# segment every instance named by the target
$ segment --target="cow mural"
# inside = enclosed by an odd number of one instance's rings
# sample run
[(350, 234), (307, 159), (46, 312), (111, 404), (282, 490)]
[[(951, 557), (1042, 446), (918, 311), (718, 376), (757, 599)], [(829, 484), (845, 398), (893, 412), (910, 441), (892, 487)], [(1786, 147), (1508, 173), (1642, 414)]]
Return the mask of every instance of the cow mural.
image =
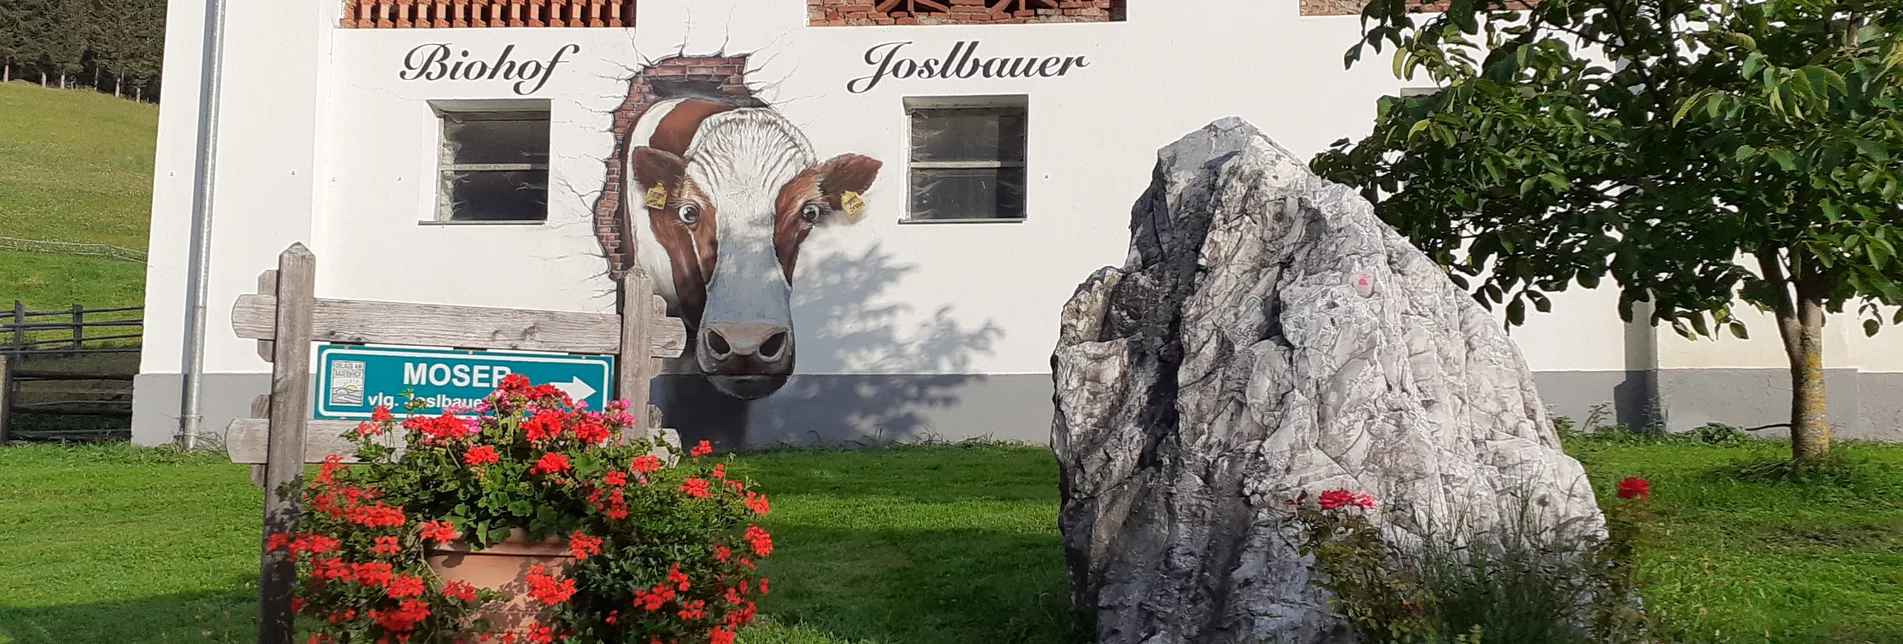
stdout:
[(654, 279), (659, 293), (688, 325), (694, 343), (694, 363), (714, 387), (731, 396), (751, 401), (779, 390), (793, 372), (797, 350), (790, 300), (801, 245), (815, 228), (854, 223), (866, 205), (862, 195), (871, 187), (883, 163), (854, 153), (818, 162), (804, 133), (771, 107), (739, 106), (709, 98), (677, 98), (654, 103), (641, 114), (628, 135), (621, 198), (627, 215), (624, 229), (642, 266)]

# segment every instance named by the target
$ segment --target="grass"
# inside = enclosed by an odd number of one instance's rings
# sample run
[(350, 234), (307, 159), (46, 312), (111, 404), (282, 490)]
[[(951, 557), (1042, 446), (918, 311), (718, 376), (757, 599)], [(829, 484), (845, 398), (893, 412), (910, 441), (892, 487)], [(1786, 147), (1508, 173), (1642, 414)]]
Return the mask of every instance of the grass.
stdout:
[(1652, 583), (1645, 596), (1652, 612), (1687, 639), (1736, 642), (1903, 642), (1903, 446), (1852, 444), (1837, 447), (1848, 463), (1799, 479), (1763, 475), (1779, 468), (1765, 466), (1788, 457), (1789, 444), (1753, 441), (1730, 447), (1714, 447), (1683, 441), (1615, 443), (1576, 439), (1568, 448), (1587, 468), (1603, 501), (1611, 497), (1615, 480), (1631, 475), (1651, 480), (1653, 503), (1661, 518), (1643, 552), (1642, 570)]
[[(777, 490), (767, 528), (775, 534), (776, 553), (763, 568), (778, 583), (762, 608), (768, 623), (745, 632), (742, 644), (968, 644), (974, 642), (1057, 644), (1087, 641), (1071, 616), (1056, 519), (1055, 463), (1046, 449), (1010, 447), (929, 447), (857, 452), (789, 452), (746, 456), (736, 468)], [(182, 455), (114, 445), (85, 447), (31, 446), (0, 449), (0, 644), (247, 641), (252, 635), (261, 497), (244, 470), (218, 455)]]
[[(778, 550), (766, 569), (777, 591), (762, 608), (768, 623), (743, 633), (744, 644), (856, 644), (1079, 643), (1091, 641), (1069, 610), (1056, 517), (1056, 466), (1048, 451), (1038, 447), (944, 446), (845, 452), (784, 452), (742, 456), (736, 467), (776, 492), (769, 523)], [(1769, 442), (1721, 448), (1682, 442), (1571, 440), (1568, 448), (1585, 462), (1603, 499), (1625, 475), (1649, 478), (1660, 520), (1645, 551), (1644, 571), (1653, 581), (1646, 602), (1670, 629), (1704, 642), (1903, 642), (1903, 446), (1845, 445), (1842, 450), (1856, 465), (1793, 482), (1758, 467), (1789, 447)], [(244, 641), (251, 637), (260, 497), (240, 468), (215, 455), (187, 455), (121, 446), (30, 446), (0, 450), (0, 643)]]
[[(142, 251), (147, 246), (158, 107), (87, 91), (49, 89), (23, 83), (0, 84), (0, 236), (40, 240), (110, 244)], [(85, 257), (0, 250), (0, 304), (9, 305), (17, 298), (35, 310), (60, 309), (76, 304), (99, 308), (141, 304), (145, 269), (141, 264)]]

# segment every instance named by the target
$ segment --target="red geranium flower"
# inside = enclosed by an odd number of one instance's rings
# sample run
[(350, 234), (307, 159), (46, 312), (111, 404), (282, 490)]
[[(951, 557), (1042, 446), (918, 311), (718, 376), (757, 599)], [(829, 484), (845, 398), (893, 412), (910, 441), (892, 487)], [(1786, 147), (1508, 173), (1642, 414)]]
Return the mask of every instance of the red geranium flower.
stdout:
[(444, 586), (443, 594), (448, 597), (466, 602), (472, 602), (477, 600), (477, 595), (474, 587), (465, 582), (459, 581), (450, 581)]
[(531, 474), (555, 474), (569, 471), (572, 467), (565, 455), (551, 452), (544, 455), (531, 470)]
[(691, 456), (696, 458), (712, 454), (714, 450), (710, 442), (706, 440), (701, 440), (690, 452)]
[(592, 554), (600, 554), (602, 550), (603, 539), (587, 535), (578, 531), (571, 535), (569, 543), (572, 555), (578, 560), (585, 559)]
[(692, 497), (699, 498), (707, 498), (713, 496), (709, 489), (709, 483), (705, 480), (693, 477), (687, 477), (683, 481), (680, 491)]
[(530, 568), (525, 579), (529, 587), (528, 594), (533, 598), (547, 605), (555, 605), (568, 601), (576, 592), (576, 585), (574, 579), (569, 579), (558, 581), (541, 566), (535, 566)]
[(397, 599), (422, 596), (425, 591), (424, 583), (420, 578), (405, 574), (394, 576), (386, 590), (389, 597)]
[(378, 406), (373, 411), (372, 418), (372, 422), (379, 423), (384, 423), (393, 420), (394, 417), (388, 406)]
[(477, 466), (496, 463), (500, 461), (500, 456), (492, 446), (486, 445), (482, 445), (473, 448), (468, 451), (464, 458), (465, 463), (471, 466)]
[(554, 438), (560, 435), (563, 430), (564, 415), (553, 411), (540, 411), (522, 424), (528, 440), (532, 442), (537, 442)]
[(634, 472), (643, 474), (655, 471), (660, 468), (661, 464), (659, 458), (650, 454), (634, 458), (631, 464), (631, 468)]
[(773, 550), (771, 536), (768, 532), (756, 525), (749, 525), (746, 531), (745, 536), (755, 554), (761, 557), (768, 557)]
[(422, 527), (422, 537), (428, 540), (445, 543), (456, 540), (460, 535), (451, 522), (441, 520), (425, 523)]
[(1629, 477), (1618, 482), (1617, 493), (1620, 498), (1625, 499), (1643, 498), (1649, 500), (1649, 492), (1650, 484), (1647, 480), (1635, 477)]
[(604, 477), (603, 482), (607, 485), (618, 487), (626, 486), (627, 480), (626, 473), (616, 470), (610, 470)]
[(376, 554), (384, 556), (390, 556), (398, 554), (402, 551), (397, 538), (393, 536), (383, 536), (375, 538), (375, 545), (372, 550)]

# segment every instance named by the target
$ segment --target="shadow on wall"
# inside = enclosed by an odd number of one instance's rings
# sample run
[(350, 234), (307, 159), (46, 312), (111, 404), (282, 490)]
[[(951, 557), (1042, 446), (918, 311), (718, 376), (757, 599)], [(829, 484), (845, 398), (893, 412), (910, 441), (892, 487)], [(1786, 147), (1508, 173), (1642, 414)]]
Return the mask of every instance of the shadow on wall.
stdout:
[(964, 403), (965, 390), (986, 384), (987, 377), (969, 374), (974, 356), (991, 353), (1004, 331), (989, 321), (976, 328), (961, 327), (948, 304), (916, 324), (904, 324), (915, 308), (888, 293), (917, 266), (900, 262), (876, 244), (859, 255), (835, 252), (821, 257), (803, 257), (792, 295), (800, 369), (779, 392), (751, 403), (721, 394), (698, 375), (671, 375), (657, 379), (654, 399), (664, 412), (667, 425), (679, 430), (686, 441), (710, 440), (720, 447), (826, 444), (881, 444), (974, 436), (977, 421), (933, 416)]

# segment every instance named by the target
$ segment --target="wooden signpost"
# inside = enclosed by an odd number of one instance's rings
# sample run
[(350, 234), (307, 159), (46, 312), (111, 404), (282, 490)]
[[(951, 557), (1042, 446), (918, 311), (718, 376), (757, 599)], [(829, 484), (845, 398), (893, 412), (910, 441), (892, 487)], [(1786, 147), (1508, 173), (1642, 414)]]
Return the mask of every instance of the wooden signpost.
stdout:
[[(635, 268), (622, 281), (619, 313), (602, 314), (315, 298), (315, 256), (300, 243), (281, 253), (278, 268), (259, 277), (259, 293), (239, 297), (231, 317), (238, 336), (259, 341), (259, 354), (273, 363), (271, 393), (254, 404), (254, 418), (234, 420), (227, 429), (226, 449), (234, 462), (254, 465), (253, 478), (265, 487), (264, 536), (293, 530), (299, 509), (294, 491), (285, 486), (300, 477), (306, 463), (319, 463), (333, 454), (355, 462), (355, 447), (341, 435), (357, 426), (359, 421), (312, 420), (311, 379), (312, 342), (392, 345), (477, 350), (515, 350), (615, 356), (617, 396), (629, 402), (642, 437), (664, 438), (672, 432), (660, 428), (660, 412), (648, 403), (649, 382), (660, 371), (660, 359), (678, 357), (687, 345), (683, 321), (666, 316), (665, 304), (653, 291), (653, 280)], [(261, 563), (259, 642), (271, 644), (289, 644), (293, 633), (292, 593), (297, 573), (286, 553), (265, 551)], [(388, 445), (401, 450), (401, 438), (387, 435)]]

